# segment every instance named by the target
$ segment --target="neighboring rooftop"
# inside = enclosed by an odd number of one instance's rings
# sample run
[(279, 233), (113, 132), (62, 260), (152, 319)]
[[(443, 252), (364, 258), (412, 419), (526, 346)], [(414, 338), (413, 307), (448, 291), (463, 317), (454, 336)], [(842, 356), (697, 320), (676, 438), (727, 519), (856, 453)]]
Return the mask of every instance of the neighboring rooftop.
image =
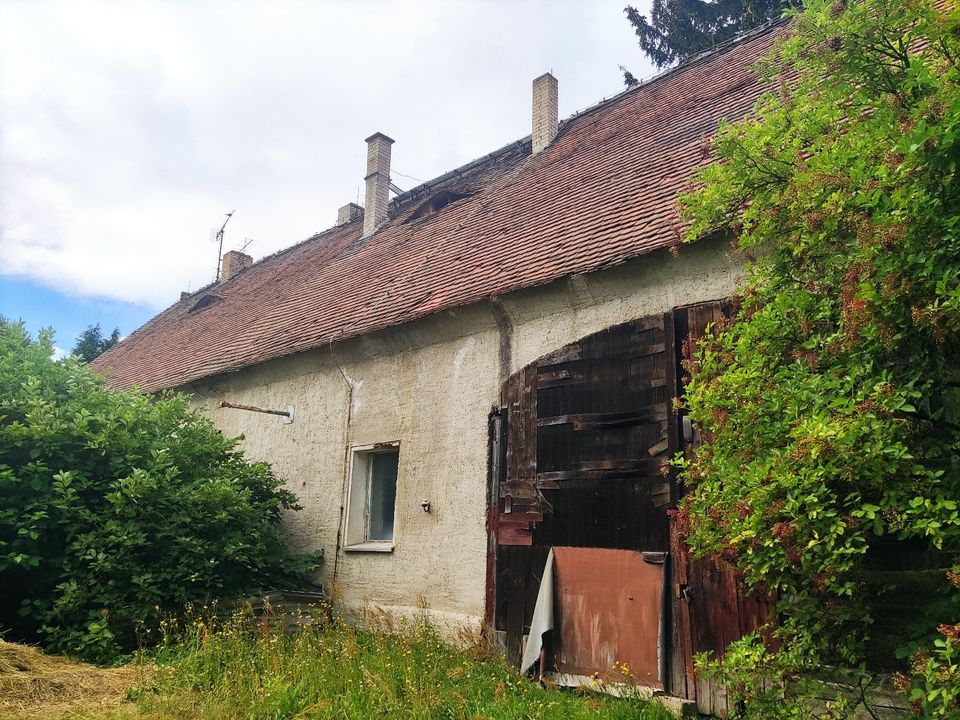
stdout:
[(399, 324), (494, 296), (621, 263), (677, 241), (676, 194), (687, 185), (695, 168), (709, 161), (704, 142), (723, 120), (747, 116), (766, 85), (748, 70), (786, 26), (779, 23), (695, 59), (567, 119), (546, 149), (532, 155), (529, 136), (391, 200), (388, 219), (373, 235), (362, 239), (363, 217), (335, 226), (236, 273), (227, 280), (182, 298), (92, 363), (116, 387), (136, 385), (148, 392), (173, 387)]

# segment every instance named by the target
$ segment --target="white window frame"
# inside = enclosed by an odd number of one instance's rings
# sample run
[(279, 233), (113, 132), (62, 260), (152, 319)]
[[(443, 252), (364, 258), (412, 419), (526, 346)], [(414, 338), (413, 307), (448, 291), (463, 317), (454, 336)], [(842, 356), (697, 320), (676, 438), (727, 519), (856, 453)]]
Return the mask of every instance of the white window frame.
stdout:
[(345, 512), (346, 518), (343, 550), (349, 552), (373, 552), (388, 553), (393, 551), (397, 538), (396, 511), (396, 498), (394, 503), (393, 536), (392, 540), (371, 540), (367, 539), (369, 523), (369, 498), (372, 475), (371, 456), (382, 453), (396, 453), (398, 461), (397, 478), (397, 490), (399, 494), (400, 441), (389, 442), (351, 447), (349, 451), (349, 465), (348, 494)]

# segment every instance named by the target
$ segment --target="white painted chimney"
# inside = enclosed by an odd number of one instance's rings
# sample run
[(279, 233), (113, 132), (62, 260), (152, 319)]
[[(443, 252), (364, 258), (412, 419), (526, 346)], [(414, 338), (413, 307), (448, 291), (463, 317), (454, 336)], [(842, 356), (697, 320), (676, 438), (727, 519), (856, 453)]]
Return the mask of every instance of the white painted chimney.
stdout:
[(546, 73), (533, 80), (532, 115), (532, 152), (536, 154), (547, 147), (556, 135), (558, 130), (558, 80), (550, 73)]
[(382, 133), (378, 132), (365, 139), (368, 145), (367, 156), (367, 166), (363, 237), (371, 236), (387, 219), (389, 197), (391, 146), (395, 141)]
[(231, 250), (223, 255), (218, 281), (223, 282), (229, 279), (238, 273), (252, 266), (254, 260), (251, 256), (236, 250)]

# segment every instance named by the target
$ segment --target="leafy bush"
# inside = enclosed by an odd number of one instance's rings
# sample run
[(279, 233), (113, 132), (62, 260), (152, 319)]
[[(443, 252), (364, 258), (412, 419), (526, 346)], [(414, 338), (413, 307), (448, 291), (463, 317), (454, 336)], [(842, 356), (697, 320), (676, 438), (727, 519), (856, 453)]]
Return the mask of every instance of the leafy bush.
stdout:
[(925, 717), (948, 718), (957, 716), (957, 700), (960, 696), (960, 626), (954, 625), (942, 627), (943, 638), (935, 640), (933, 653), (918, 653), (913, 662), (914, 679), (905, 683), (911, 699)]
[(51, 334), (43, 333), (34, 342), (20, 325), (0, 322), (0, 587), (0, 621), (21, 637), (40, 636), (51, 649), (103, 662), (138, 644), (137, 631), (152, 632), (161, 613), (180, 609), (187, 603), (232, 596), (263, 585), (293, 583), (306, 579), (320, 558), (292, 555), (278, 527), (283, 511), (296, 509), (296, 499), (264, 463), (252, 463), (200, 413), (192, 410), (185, 395), (152, 396), (110, 389), (75, 357), (54, 363)]
[[(692, 491), (680, 511), (689, 517), (691, 547), (735, 563), (751, 586), (780, 594), (779, 648), (765, 648), (752, 636), (730, 649), (728, 667), (737, 686), (764, 689), (745, 697), (749, 717), (808, 717), (804, 704), (780, 702), (778, 688), (795, 686), (795, 677), (828, 663), (893, 669), (899, 660), (884, 645), (880, 599), (899, 581), (897, 593), (910, 589), (893, 571), (937, 570), (935, 591), (902, 609), (914, 624), (900, 654), (933, 641), (938, 625), (955, 623), (960, 615), (957, 593), (951, 593), (945, 574), (960, 549), (960, 433), (957, 389), (960, 385), (960, 69), (960, 14), (954, 4), (920, 0), (811, 1), (794, 19), (789, 36), (776, 47), (764, 70), (784, 69), (778, 85), (758, 103), (756, 117), (723, 128), (714, 145), (722, 161), (703, 170), (698, 187), (682, 200), (692, 239), (724, 231), (753, 259), (734, 323), (722, 325), (689, 353), (689, 411), (705, 440), (694, 461), (683, 461), (683, 478)], [(934, 695), (939, 663), (956, 663), (954, 643), (942, 647), (917, 680), (936, 701), (923, 710), (930, 717), (957, 717), (960, 703), (955, 675)]]

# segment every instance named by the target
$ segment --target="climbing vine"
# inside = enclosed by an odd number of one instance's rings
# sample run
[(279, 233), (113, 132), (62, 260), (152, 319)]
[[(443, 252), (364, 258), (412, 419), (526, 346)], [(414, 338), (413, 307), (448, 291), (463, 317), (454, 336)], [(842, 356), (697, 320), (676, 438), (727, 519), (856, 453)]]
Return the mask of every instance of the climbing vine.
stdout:
[(724, 233), (750, 261), (732, 319), (688, 351), (686, 407), (704, 440), (695, 457), (677, 461), (689, 492), (680, 510), (689, 522), (688, 542), (696, 552), (734, 564), (747, 586), (779, 597), (777, 623), (732, 645), (721, 662), (704, 663), (730, 683), (745, 717), (845, 717), (863, 696), (824, 702), (816, 698), (837, 667), (854, 673), (860, 686), (877, 671), (899, 671), (896, 681), (922, 716), (944, 718), (960, 715), (958, 659), (960, 556), (960, 185), (956, 174), (960, 153), (960, 13), (949, 3), (926, 0), (866, 0), (848, 3), (814, 0), (793, 18), (789, 31), (759, 68), (772, 82), (751, 118), (723, 127), (713, 142), (718, 161), (705, 168), (680, 202), (689, 240)]

